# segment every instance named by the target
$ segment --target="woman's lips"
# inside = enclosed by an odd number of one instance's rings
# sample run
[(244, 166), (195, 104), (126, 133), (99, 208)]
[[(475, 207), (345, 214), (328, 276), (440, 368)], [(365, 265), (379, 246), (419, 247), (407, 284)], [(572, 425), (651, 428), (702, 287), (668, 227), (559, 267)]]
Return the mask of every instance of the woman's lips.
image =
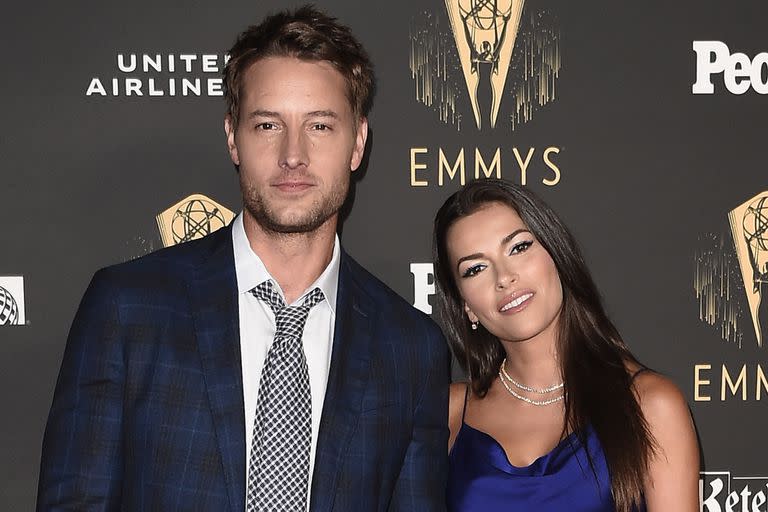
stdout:
[(529, 303), (534, 294), (531, 290), (521, 290), (507, 296), (501, 301), (499, 303), (498, 311), (501, 313), (515, 313), (523, 310)]

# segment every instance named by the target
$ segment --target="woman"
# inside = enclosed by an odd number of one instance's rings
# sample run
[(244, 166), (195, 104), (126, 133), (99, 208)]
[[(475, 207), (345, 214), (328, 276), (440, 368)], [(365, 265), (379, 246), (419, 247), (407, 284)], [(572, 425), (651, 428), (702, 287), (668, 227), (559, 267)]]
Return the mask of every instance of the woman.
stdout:
[(602, 309), (597, 290), (572, 235), (549, 207), (524, 188), (499, 180), (484, 179), (472, 182), (444, 202), (436, 217), (434, 251), (439, 310), (455, 355), (468, 377), (468, 384), (452, 384), (450, 402), (450, 471), (447, 508), (457, 512), (494, 510), (552, 512), (698, 511), (699, 452), (693, 425), (684, 397), (670, 380), (639, 365)]

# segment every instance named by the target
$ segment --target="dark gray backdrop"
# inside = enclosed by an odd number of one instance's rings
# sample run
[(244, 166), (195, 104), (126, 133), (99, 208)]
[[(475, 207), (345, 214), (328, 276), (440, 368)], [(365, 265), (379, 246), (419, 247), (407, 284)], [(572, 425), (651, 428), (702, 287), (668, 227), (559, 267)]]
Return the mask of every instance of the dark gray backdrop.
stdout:
[[(350, 253), (408, 300), (415, 300), (410, 264), (430, 262), (431, 221), (439, 204), (460, 185), (454, 180), (437, 186), (439, 147), (452, 162), (464, 147), (469, 176), (474, 169), (472, 154), (477, 146), (489, 162), (497, 146), (501, 150), (503, 178), (521, 181), (511, 148), (536, 148), (527, 183), (557, 209), (578, 237), (614, 320), (641, 361), (673, 378), (688, 397), (701, 439), (706, 472), (730, 471), (733, 490), (745, 486), (734, 477), (756, 477), (750, 488), (766, 488), (765, 436), (767, 392), (757, 401), (756, 370), (768, 371), (766, 346), (758, 347), (742, 290), (721, 299), (741, 312), (742, 346), (722, 339), (719, 326), (701, 321), (694, 283), (698, 255), (719, 251), (738, 275), (726, 213), (768, 187), (764, 166), (766, 97), (751, 91), (739, 96), (724, 90), (722, 76), (714, 77), (715, 95), (692, 95), (696, 65), (693, 40), (718, 40), (751, 57), (768, 50), (764, 26), (768, 5), (756, 0), (735, 3), (687, 0), (676, 2), (527, 1), (523, 17), (543, 13), (558, 32), (562, 61), (555, 100), (538, 111), (533, 119), (512, 131), (507, 120), (511, 101), (507, 90), (496, 129), (475, 129), (465, 87), (457, 92), (462, 129), (441, 122), (437, 114), (417, 101), (409, 68), (410, 30), (431, 14), (448, 31), (444, 0), (365, 2), (323, 0), (317, 3), (351, 26), (368, 49), (377, 68), (379, 90), (371, 118), (370, 160), (356, 185), (352, 213), (343, 226), (343, 242)], [(94, 270), (162, 247), (154, 216), (192, 193), (201, 193), (238, 212), (237, 179), (226, 154), (222, 125), (224, 106), (221, 97), (115, 97), (85, 96), (92, 77), (101, 77), (108, 90), (111, 77), (125, 78), (116, 65), (116, 54), (224, 54), (238, 32), (284, 2), (193, 2), (180, 9), (137, 0), (116, 7), (94, 2), (71, 5), (51, 2), (6, 6), (2, 15), (0, 169), (0, 276), (24, 276), (26, 326), (0, 326), (0, 510), (31, 510), (34, 503), (42, 435), (69, 324)], [(720, 395), (722, 365), (735, 377), (746, 363), (748, 400)], [(539, 156), (548, 145), (561, 149), (555, 158), (562, 177), (554, 188), (541, 184), (541, 177), (551, 177)], [(428, 187), (411, 187), (410, 149), (428, 148), (419, 159), (427, 164)], [(694, 366), (708, 363), (710, 385), (699, 389), (712, 400), (694, 402)], [(193, 77), (215, 77), (201, 72), (198, 63)]]

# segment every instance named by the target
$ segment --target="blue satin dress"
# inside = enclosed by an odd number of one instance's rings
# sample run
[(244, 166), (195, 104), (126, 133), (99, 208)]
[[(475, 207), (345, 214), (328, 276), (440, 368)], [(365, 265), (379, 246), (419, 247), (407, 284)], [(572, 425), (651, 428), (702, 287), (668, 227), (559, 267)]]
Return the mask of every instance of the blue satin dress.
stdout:
[[(582, 445), (577, 435), (572, 434), (561, 441), (552, 451), (538, 458), (530, 466), (518, 467), (510, 463), (501, 445), (491, 436), (466, 424), (462, 417), (462, 423), (449, 456), (449, 476), (447, 494), (447, 508), (449, 512), (483, 512), (494, 511), (517, 512), (615, 512), (610, 485), (610, 477), (603, 451), (596, 435), (591, 427), (587, 429), (586, 443)], [(586, 456), (588, 452), (594, 465), (594, 474)]]

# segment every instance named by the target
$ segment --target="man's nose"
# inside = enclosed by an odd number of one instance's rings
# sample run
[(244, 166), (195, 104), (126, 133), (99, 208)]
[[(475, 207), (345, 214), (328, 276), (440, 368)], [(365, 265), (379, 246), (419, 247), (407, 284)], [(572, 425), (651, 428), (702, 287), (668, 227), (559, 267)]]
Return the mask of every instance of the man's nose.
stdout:
[(289, 169), (294, 169), (299, 167), (308, 165), (308, 160), (307, 143), (306, 137), (302, 130), (298, 129), (287, 129), (281, 145), (281, 149), (279, 157), (279, 164), (282, 168)]

